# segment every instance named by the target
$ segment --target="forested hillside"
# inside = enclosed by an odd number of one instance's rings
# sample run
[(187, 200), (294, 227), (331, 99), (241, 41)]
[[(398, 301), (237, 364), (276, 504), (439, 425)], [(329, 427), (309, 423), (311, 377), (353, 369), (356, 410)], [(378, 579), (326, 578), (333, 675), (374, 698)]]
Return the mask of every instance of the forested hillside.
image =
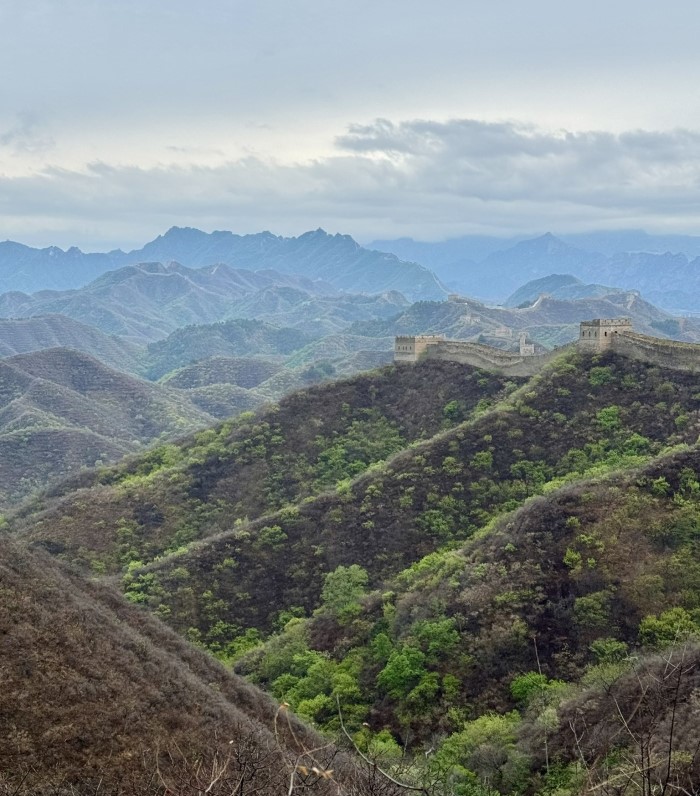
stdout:
[(529, 381), (516, 381), (458, 364), (428, 360), (412, 366), (395, 366), (291, 394), (277, 405), (238, 418), (110, 468), (84, 474), (27, 505), (9, 521), (16, 539), (119, 584), (128, 601), (147, 609), (187, 639), (243, 673), (332, 738), (342, 736), (341, 717), (357, 748), (432, 794), (577, 793), (606, 787), (610, 777), (687, 787), (700, 768), (695, 702), (700, 616), (700, 510), (699, 459), (700, 397), (696, 376), (615, 356), (569, 350)]

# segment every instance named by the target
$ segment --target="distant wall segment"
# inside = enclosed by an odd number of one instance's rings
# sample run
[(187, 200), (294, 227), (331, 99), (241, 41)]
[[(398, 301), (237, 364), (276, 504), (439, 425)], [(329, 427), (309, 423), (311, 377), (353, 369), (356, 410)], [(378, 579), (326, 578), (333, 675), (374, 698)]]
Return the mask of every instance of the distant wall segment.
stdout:
[[(529, 345), (525, 354), (522, 339), (520, 354), (472, 342), (449, 340), (440, 335), (424, 335), (420, 336), (400, 336), (395, 338), (394, 362), (414, 362), (423, 357), (457, 362), (516, 376), (529, 377), (539, 372), (542, 367), (574, 345), (563, 347), (541, 355), (531, 355)], [(630, 318), (610, 319), (596, 319), (581, 323), (577, 345), (579, 349), (592, 352), (610, 350), (632, 359), (675, 369), (700, 373), (700, 345), (684, 343), (634, 333)]]

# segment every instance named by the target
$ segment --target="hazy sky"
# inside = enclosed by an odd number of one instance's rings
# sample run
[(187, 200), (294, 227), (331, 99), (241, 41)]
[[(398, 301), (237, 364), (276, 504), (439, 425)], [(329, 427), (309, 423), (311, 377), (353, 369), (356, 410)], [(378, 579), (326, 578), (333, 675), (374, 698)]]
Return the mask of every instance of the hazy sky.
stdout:
[(0, 0), (0, 236), (36, 245), (78, 245), (85, 249), (138, 246), (174, 225), (294, 234), (320, 226), (365, 240), (403, 235), (437, 240), (470, 232), (511, 233), (635, 227), (700, 234), (700, 5), (690, 1), (612, 0), (575, 3), (550, 0), (246, 0)]

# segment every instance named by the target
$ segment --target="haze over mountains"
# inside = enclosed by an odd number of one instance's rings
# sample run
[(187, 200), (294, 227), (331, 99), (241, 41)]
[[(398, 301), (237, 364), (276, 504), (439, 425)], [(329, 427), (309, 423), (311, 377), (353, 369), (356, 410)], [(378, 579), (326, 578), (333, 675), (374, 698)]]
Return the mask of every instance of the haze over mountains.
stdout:
[(470, 236), (441, 243), (423, 243), (405, 239), (393, 241), (374, 241), (371, 246), (422, 262), (432, 268), (451, 289), (486, 300), (500, 302), (525, 282), (555, 273), (569, 274), (588, 282), (600, 283), (629, 290), (640, 290), (647, 299), (672, 312), (700, 312), (700, 238), (689, 236), (653, 236), (640, 232), (612, 232), (557, 236), (548, 233), (536, 238), (506, 239), (481, 236)]
[(414, 263), (403, 263), (393, 255), (364, 249), (347, 235), (330, 235), (319, 229), (294, 238), (279, 237), (267, 232), (242, 236), (227, 232), (206, 233), (196, 229), (174, 227), (140, 249), (126, 253), (119, 250), (101, 254), (85, 254), (74, 247), (65, 252), (55, 247), (38, 250), (8, 241), (0, 244), (0, 291), (32, 292), (47, 289), (65, 290), (80, 287), (104, 273), (124, 266), (147, 262), (167, 263), (174, 261), (193, 269), (222, 264), (235, 268), (255, 271), (268, 270), (325, 281), (338, 290), (374, 293), (396, 290), (403, 292), (409, 299), (443, 297), (445, 290), (429, 270)]
[[(0, 353), (9, 356), (54, 348), (57, 372), (80, 371), (87, 359), (58, 353), (58, 349), (71, 348), (135, 379), (163, 380), (168, 388), (133, 386), (135, 392), (150, 396), (154, 411), (173, 396), (165, 393), (175, 387), (184, 402), (180, 425), (170, 423), (138, 436), (138, 444), (149, 444), (157, 435), (168, 437), (256, 407), (306, 385), (389, 363), (394, 334), (433, 332), (513, 350), (522, 331), (541, 351), (576, 339), (578, 321), (597, 316), (629, 315), (638, 331), (692, 342), (700, 338), (700, 326), (692, 319), (678, 319), (621, 285), (627, 277), (636, 287), (642, 264), (666, 255), (615, 255), (616, 268), (607, 268), (604, 255), (579, 250), (550, 235), (518, 242), (506, 251), (495, 250), (504, 241), (482, 237), (436, 244), (417, 244), (413, 251), (445, 268), (445, 263), (467, 250), (484, 256), (483, 265), (450, 264), (461, 281), (486, 290), (495, 283), (502, 294), (510, 283), (517, 288), (504, 307), (490, 306), (469, 298), (445, 302), (446, 292), (438, 278), (422, 266), (360, 247), (349, 236), (330, 235), (320, 230), (289, 239), (266, 233), (242, 236), (227, 232), (205, 233), (191, 228), (174, 228), (137, 251), (84, 255), (76, 248), (35, 250), (12, 243), (0, 244), (0, 271), (7, 284), (42, 287), (32, 294), (15, 290), (0, 295)], [(25, 475), (10, 477), (3, 501), (20, 498), (31, 489), (98, 460), (109, 462), (134, 449), (132, 438), (118, 430), (106, 435), (87, 421), (84, 428), (100, 438), (73, 433), (84, 397), (77, 399), (74, 413), (64, 408), (55, 417), (35, 402), (36, 388), (27, 386), (21, 400), (14, 394), (1, 408), (8, 421), (2, 436), (15, 471), (43, 445), (47, 451), (57, 451), (55, 429), (65, 436), (69, 426), (72, 452), (58, 468), (52, 452), (38, 469), (28, 461)], [(658, 239), (631, 233), (586, 238), (610, 245), (679, 243), (691, 249), (695, 239)], [(697, 269), (679, 254), (666, 277), (668, 284)], [(596, 279), (587, 283), (571, 274), (588, 269)], [(692, 278), (688, 277), (684, 303), (693, 304)], [(32, 437), (23, 454), (17, 442)], [(49, 290), (48, 286), (74, 285), (69, 289)], [(526, 276), (546, 274), (522, 285)], [(127, 387), (113, 397), (120, 404)]]
[[(689, 792), (700, 771), (696, 699), (700, 656), (699, 483), (697, 374), (569, 347), (529, 381), (448, 361), (391, 365), (394, 334), (434, 333), (514, 350), (522, 332), (541, 352), (575, 340), (581, 319), (626, 315), (640, 333), (690, 342), (700, 342), (700, 322), (655, 306), (637, 280), (666, 264), (660, 293), (668, 298), (686, 278), (688, 304), (695, 300), (694, 265), (685, 255), (592, 253), (549, 235), (499, 250), (486, 238), (473, 242), (481, 263), (446, 263), (460, 279), (503, 294), (500, 306), (452, 294), (427, 267), (359, 247), (351, 238), (317, 231), (291, 239), (174, 229), (133, 254), (21, 249), (7, 280), (37, 280), (40, 290), (0, 294), (0, 343), (0, 504), (8, 517), (0, 532), (0, 649), (5, 677), (0, 703), (0, 796), (99, 795), (101, 790), (121, 796), (310, 792), (397, 796), (396, 783), (381, 776), (376, 761), (433, 796), (580, 796), (582, 776), (599, 791), (610, 776), (639, 780), (636, 745), (619, 728), (619, 714), (657, 756), (644, 770)], [(328, 743), (342, 740), (350, 756)]]

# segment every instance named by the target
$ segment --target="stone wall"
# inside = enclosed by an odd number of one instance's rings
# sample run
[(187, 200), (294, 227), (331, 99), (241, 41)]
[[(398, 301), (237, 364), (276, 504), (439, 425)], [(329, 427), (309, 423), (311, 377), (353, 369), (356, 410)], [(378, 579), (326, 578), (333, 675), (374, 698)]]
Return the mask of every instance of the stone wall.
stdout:
[[(457, 362), (518, 377), (530, 377), (540, 372), (543, 366), (577, 345), (573, 343), (541, 355), (525, 355), (471, 342), (446, 340), (438, 335), (396, 337), (395, 362), (414, 362), (423, 357)], [(616, 353), (637, 360), (669, 368), (700, 373), (700, 345), (685, 343), (638, 334), (630, 331), (628, 319), (605, 319), (581, 324), (581, 337), (578, 341), (579, 348), (590, 351), (612, 350)], [(590, 330), (596, 333), (596, 338), (589, 337)]]
[(674, 369), (700, 373), (700, 345), (680, 342), (652, 337), (630, 332), (625, 332), (615, 336), (612, 346), (614, 352), (633, 359)]
[(505, 375), (530, 377), (540, 372), (543, 366), (560, 355), (572, 346), (563, 347), (542, 355), (526, 356), (475, 343), (444, 340), (438, 344), (429, 347), (425, 354), (426, 358), (458, 362), (487, 370), (495, 370)]
[(416, 362), (419, 357), (424, 354), (428, 347), (433, 346), (445, 338), (441, 335), (411, 335), (407, 336), (399, 336), (395, 337), (394, 356), (394, 362)]

